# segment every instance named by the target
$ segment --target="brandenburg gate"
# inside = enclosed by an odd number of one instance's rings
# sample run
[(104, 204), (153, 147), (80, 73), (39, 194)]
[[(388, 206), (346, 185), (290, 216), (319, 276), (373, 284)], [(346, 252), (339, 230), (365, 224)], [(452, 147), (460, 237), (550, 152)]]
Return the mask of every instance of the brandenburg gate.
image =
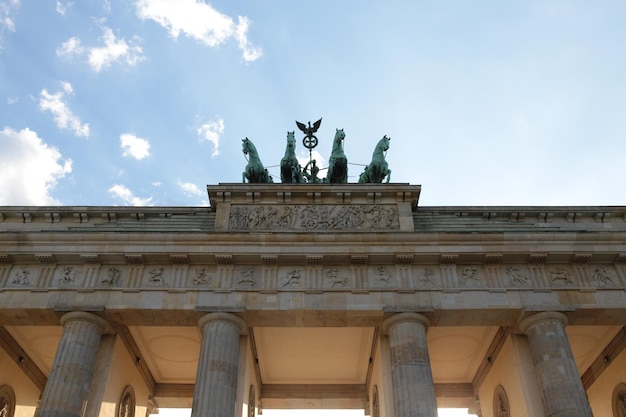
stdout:
[(436, 407), (466, 407), (484, 416), (623, 416), (626, 399), (626, 207), (419, 207), (419, 185), (391, 184), (222, 184), (208, 187), (211, 208), (149, 207), (1, 207), (0, 211), (0, 394), (3, 416), (141, 417), (158, 407), (193, 407), (192, 416), (253, 417), (265, 408), (357, 408), (374, 417), (436, 416)]
[(295, 177), (280, 183), (232, 183), (207, 186), (211, 207), (0, 207), (0, 413), (1, 417), (144, 417), (162, 407), (191, 407), (193, 417), (254, 417), (266, 409), (360, 409), (372, 417), (435, 417), (438, 407), (465, 407), (482, 417), (626, 416), (626, 207), (420, 207), (420, 185), (367, 181), (357, 184), (317, 182), (313, 171), (303, 183)]

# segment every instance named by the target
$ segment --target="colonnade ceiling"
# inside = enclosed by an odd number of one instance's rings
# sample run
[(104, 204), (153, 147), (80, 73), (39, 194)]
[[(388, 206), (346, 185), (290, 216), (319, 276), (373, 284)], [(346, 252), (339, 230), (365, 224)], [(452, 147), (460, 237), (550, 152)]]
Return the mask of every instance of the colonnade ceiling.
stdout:
[[(366, 385), (369, 369), (379, 331), (378, 327), (252, 327), (250, 331), (253, 349), (257, 356), (259, 377), (264, 386), (275, 385)], [(178, 387), (177, 394), (180, 398), (162, 398), (162, 406), (186, 406), (192, 396), (202, 335), (197, 326), (128, 326), (126, 335), (137, 348), (137, 363), (144, 361), (158, 391), (160, 386)], [(502, 343), (510, 329), (494, 326), (430, 326), (427, 336), (434, 382), (445, 390), (446, 384), (463, 384), (470, 388), (488, 361), (494, 360), (490, 355), (497, 355), (497, 345)], [(44, 375), (48, 376), (62, 332), (62, 326), (7, 326), (4, 327)], [(620, 330), (621, 326), (568, 326), (566, 330), (579, 371), (582, 376), (601, 356), (603, 351)]]

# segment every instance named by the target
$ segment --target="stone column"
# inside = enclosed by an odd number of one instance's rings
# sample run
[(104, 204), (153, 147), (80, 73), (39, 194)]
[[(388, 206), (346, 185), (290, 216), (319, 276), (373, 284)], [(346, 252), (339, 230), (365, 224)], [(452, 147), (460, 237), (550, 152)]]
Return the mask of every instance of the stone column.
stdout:
[(200, 318), (198, 324), (202, 330), (202, 340), (200, 350), (194, 395), (192, 406), (192, 417), (234, 417), (237, 383), (240, 335), (246, 333), (247, 327), (244, 321), (235, 315), (227, 313), (209, 313)]
[(89, 390), (101, 336), (106, 331), (110, 328), (108, 323), (103, 318), (87, 312), (71, 312), (62, 316), (60, 321), (64, 328), (63, 332), (37, 412), (37, 417), (81, 417)]
[(544, 407), (548, 417), (593, 417), (585, 392), (565, 331), (567, 318), (564, 314), (557, 312), (541, 312), (532, 315), (522, 320), (519, 325), (521, 331), (527, 335), (538, 384), (542, 394)]
[(388, 333), (391, 357), (391, 365), (394, 412), (394, 417), (437, 417), (437, 409), (435, 392), (426, 340), (426, 332), (429, 322), (427, 317), (418, 313), (399, 313), (390, 317), (383, 322), (383, 332)]

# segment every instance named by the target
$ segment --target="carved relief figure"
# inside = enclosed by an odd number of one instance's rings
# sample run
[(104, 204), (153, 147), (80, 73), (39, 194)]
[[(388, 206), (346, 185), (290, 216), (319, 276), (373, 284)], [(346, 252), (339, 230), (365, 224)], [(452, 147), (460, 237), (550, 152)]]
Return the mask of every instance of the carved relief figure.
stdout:
[(247, 285), (251, 287), (254, 287), (256, 283), (254, 276), (254, 270), (250, 269), (240, 270), (240, 278), (237, 282), (238, 285)]
[(31, 282), (29, 278), (30, 271), (25, 269), (25, 270), (18, 271), (15, 275), (11, 283), (12, 284), (23, 286), (30, 286)]
[(7, 385), (2, 385), (0, 388), (0, 417), (12, 417), (15, 413), (16, 402), (15, 398), (15, 394), (11, 386)]
[(519, 268), (512, 266), (510, 266), (505, 269), (505, 271), (508, 277), (511, 285), (517, 287), (522, 286), (526, 286), (528, 283), (528, 277), (523, 274)]
[(74, 283), (75, 279), (75, 274), (71, 266), (67, 266), (60, 269), (58, 281), (60, 285), (68, 286)]
[(510, 407), (508, 398), (504, 389), (500, 384), (496, 388), (494, 395), (493, 408), (493, 412), (495, 417), (510, 417)]
[(6, 398), (2, 397), (1, 399), (0, 397), (0, 417), (8, 417), (9, 409), (9, 404)]
[(623, 392), (618, 395), (617, 400), (617, 408), (619, 415), (619, 417), (626, 417), (626, 392)]
[(209, 285), (212, 279), (212, 276), (207, 273), (207, 268), (203, 268), (199, 269), (196, 269), (196, 273), (193, 282), (195, 286)]
[(274, 230), (278, 229), (287, 230), (301, 229), (312, 230), (373, 230), (399, 229), (398, 213), (395, 206), (375, 205), (325, 205), (275, 206), (249, 206), (233, 206), (229, 218), (229, 227), (233, 230)]
[(574, 283), (571, 279), (571, 273), (565, 269), (561, 267), (556, 267), (555, 269), (550, 271), (551, 276), (552, 280), (551, 281), (553, 285), (560, 283), (563, 285), (569, 285)]
[(295, 269), (286, 274), (286, 278), (284, 283), (283, 283), (282, 287), (288, 287), (300, 286), (301, 284), (301, 271), (297, 269)]
[(392, 284), (393, 279), (393, 275), (387, 273), (385, 267), (383, 266), (378, 266), (376, 272), (377, 278), (380, 285), (388, 286)]
[(130, 386), (127, 386), (123, 393), (119, 403), (117, 417), (134, 417), (135, 413), (135, 401), (134, 392)]
[(465, 285), (469, 286), (478, 285), (483, 285), (483, 283), (480, 278), (478, 272), (477, 268), (472, 266), (468, 266), (463, 269), (463, 276), (465, 279)]
[(348, 284), (348, 277), (346, 276), (339, 277), (339, 272), (337, 269), (333, 268), (331, 269), (327, 269), (326, 272), (326, 276), (330, 283), (330, 287), (332, 288), (337, 287), (346, 287)]
[(110, 286), (117, 286), (119, 285), (119, 281), (121, 274), (120, 270), (116, 268), (109, 268), (105, 274), (101, 281), (102, 284)]
[(148, 284), (153, 285), (164, 285), (163, 276), (163, 267), (159, 266), (148, 271), (149, 276), (148, 280)]
[(599, 286), (603, 287), (609, 285), (613, 285), (613, 281), (612, 276), (614, 276), (612, 271), (606, 267), (597, 267), (593, 274), (593, 281)]
[(293, 227), (298, 214), (296, 208), (292, 206), (284, 206), (282, 213), (279, 217), (278, 224), (279, 228), (285, 228), (289, 229)]
[(430, 268), (425, 268), (424, 271), (423, 275), (419, 278), (418, 282), (423, 285), (427, 286), (431, 286), (435, 285), (433, 278), (435, 274), (433, 270)]

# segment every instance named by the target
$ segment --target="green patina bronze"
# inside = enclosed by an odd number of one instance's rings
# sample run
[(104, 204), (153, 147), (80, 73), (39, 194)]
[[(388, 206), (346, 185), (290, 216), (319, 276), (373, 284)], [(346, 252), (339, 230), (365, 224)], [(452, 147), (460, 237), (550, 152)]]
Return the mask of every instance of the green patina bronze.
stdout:
[(388, 167), (385, 157), (385, 153), (389, 148), (390, 139), (385, 135), (377, 144), (374, 150), (371, 163), (365, 167), (364, 171), (360, 175), (358, 183), (381, 183), (386, 176), (386, 184), (390, 181), (391, 170)]
[(243, 153), (249, 157), (248, 163), (245, 170), (242, 175), (243, 179), (243, 183), (253, 183), (272, 183), (273, 181), (271, 176), (260, 160), (257, 150), (251, 140), (250, 141), (247, 137), (241, 141), (243, 142), (242, 149)]
[(295, 131), (287, 131), (287, 143), (284, 157), (281, 160), (280, 166), (281, 172), (281, 179), (282, 183), (301, 183), (305, 182), (302, 169), (296, 157), (295, 152), (296, 141), (295, 138)]
[[(348, 160), (344, 152), (345, 133), (343, 129), (336, 129), (328, 168), (319, 168), (312, 156), (312, 149), (317, 146), (318, 141), (314, 134), (319, 129), (322, 119), (320, 119), (312, 125), (309, 121), (308, 126), (296, 121), (297, 126), (305, 135), (302, 143), (309, 151), (309, 161), (303, 168), (300, 164), (295, 151), (296, 146), (295, 131), (288, 131), (285, 153), (280, 162), (280, 175), (282, 183), (299, 184), (307, 183), (312, 184), (322, 183), (337, 184), (344, 184), (348, 182)], [(385, 158), (391, 139), (385, 135), (377, 144), (373, 153), (371, 161), (360, 175), (358, 181), (360, 183), (375, 183), (390, 182), (391, 171)], [(251, 140), (244, 138), (242, 151), (248, 158), (248, 163), (242, 177), (243, 183), (272, 183), (273, 179), (260, 160), (257, 150)], [(325, 178), (319, 178), (319, 173), (321, 169), (327, 169), (327, 174)]]
[(345, 134), (343, 129), (336, 129), (336, 133), (333, 142), (333, 146), (329, 162), (328, 172), (324, 182), (329, 183), (347, 183), (348, 175), (348, 164), (346, 155), (344, 153), (343, 146), (343, 142), (345, 138)]

